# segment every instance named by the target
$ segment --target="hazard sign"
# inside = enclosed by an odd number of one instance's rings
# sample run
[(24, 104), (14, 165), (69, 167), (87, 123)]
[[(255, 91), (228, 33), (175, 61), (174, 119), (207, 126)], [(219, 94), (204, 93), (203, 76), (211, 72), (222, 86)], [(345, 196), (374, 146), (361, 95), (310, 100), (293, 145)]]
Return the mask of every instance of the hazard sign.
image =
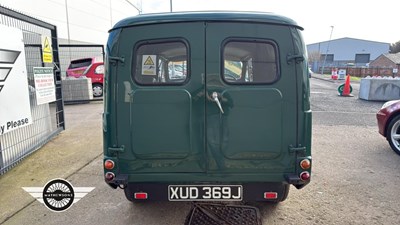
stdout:
[(52, 51), (52, 47), (51, 38), (47, 36), (42, 36), (42, 48), (43, 62), (46, 63), (52, 63), (53, 61)]
[(142, 75), (153, 75), (153, 76), (157, 74), (157, 68), (155, 63), (156, 61), (156, 55), (143, 55), (142, 58)]

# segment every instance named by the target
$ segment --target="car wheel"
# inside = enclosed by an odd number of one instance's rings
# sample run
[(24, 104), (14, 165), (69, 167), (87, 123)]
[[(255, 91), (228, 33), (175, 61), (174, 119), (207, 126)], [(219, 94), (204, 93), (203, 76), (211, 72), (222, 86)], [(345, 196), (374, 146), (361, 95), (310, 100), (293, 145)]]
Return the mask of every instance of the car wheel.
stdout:
[(103, 94), (103, 86), (100, 84), (93, 84), (92, 89), (93, 87), (93, 96), (96, 97), (101, 97)]
[(400, 115), (398, 115), (392, 119), (388, 125), (386, 135), (387, 133), (387, 139), (393, 151), (400, 155)]

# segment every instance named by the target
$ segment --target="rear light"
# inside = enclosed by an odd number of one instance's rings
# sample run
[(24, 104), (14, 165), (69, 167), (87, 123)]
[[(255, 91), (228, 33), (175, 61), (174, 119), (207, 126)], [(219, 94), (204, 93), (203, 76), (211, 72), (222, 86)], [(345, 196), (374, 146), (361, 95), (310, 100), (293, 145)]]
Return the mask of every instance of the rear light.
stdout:
[(95, 70), (95, 74), (104, 74), (104, 65), (98, 65)]
[(111, 172), (107, 172), (105, 175), (106, 182), (107, 181), (111, 181), (115, 178), (115, 174)]
[(300, 167), (304, 170), (306, 170), (310, 169), (311, 165), (311, 161), (308, 159), (303, 159), (300, 163)]
[(278, 196), (277, 192), (265, 192), (264, 195), (264, 199), (277, 199), (278, 197)]
[(104, 163), (104, 168), (108, 170), (110, 170), (114, 168), (115, 164), (113, 161), (108, 159), (108, 161), (107, 159)]
[(302, 181), (306, 181), (310, 179), (310, 173), (306, 171), (305, 171), (300, 174), (300, 178)]
[(138, 192), (134, 193), (134, 198), (137, 199), (147, 199), (148, 198), (148, 194), (144, 192)]

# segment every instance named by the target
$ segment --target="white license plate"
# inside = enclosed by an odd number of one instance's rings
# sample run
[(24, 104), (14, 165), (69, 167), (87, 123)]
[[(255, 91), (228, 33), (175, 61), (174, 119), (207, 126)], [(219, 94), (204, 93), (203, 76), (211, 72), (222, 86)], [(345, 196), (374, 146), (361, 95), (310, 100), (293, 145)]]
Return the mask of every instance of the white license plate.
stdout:
[(169, 201), (242, 201), (243, 189), (242, 185), (168, 185), (168, 191)]

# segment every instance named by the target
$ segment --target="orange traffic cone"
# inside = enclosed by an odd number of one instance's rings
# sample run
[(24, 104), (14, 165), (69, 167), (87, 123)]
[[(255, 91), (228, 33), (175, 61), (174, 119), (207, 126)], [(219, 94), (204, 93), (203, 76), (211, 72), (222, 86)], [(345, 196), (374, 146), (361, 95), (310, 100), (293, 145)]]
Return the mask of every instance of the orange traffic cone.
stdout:
[(351, 76), (347, 75), (345, 83), (342, 94), (340, 95), (343, 96), (347, 97), (351, 97), (354, 96), (350, 94), (351, 90), (350, 92), (350, 77)]

